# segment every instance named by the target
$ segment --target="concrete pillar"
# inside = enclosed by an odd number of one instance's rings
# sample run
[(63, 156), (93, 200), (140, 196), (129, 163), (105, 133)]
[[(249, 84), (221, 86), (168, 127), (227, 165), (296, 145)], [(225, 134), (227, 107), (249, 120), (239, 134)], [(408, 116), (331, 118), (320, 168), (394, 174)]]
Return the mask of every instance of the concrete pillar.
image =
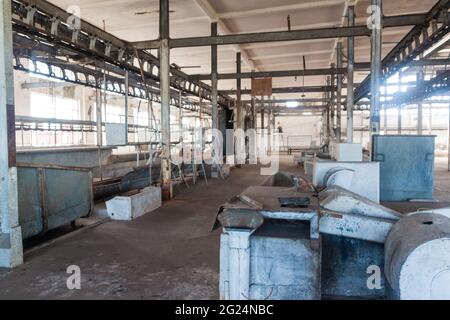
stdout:
[(164, 200), (170, 200), (173, 196), (173, 188), (171, 178), (170, 147), (170, 69), (169, 26), (169, 0), (160, 0), (160, 68), (161, 114), (161, 134), (162, 152), (161, 159), (162, 181), (162, 195)]
[[(347, 47), (348, 51), (347, 56), (348, 61), (347, 66), (347, 102), (346, 106), (347, 112), (347, 143), (353, 143), (353, 120), (354, 98), (354, 63), (355, 59), (354, 46), (354, 37), (347, 37)], [(348, 11), (348, 26), (355, 26), (355, 10), (354, 6), (349, 6)]]
[(229, 300), (248, 300), (250, 295), (250, 237), (253, 230), (248, 230), (244, 229), (240, 230), (235, 229), (225, 230), (229, 235), (229, 256), (228, 258), (230, 262), (229, 277)]
[(13, 62), (12, 28), (11, 19), (11, 1), (7, 0), (0, 0), (0, 46), (0, 154), (0, 267), (11, 268), (15, 267), (23, 263), (22, 235), (18, 215), (17, 180), (16, 155), (15, 124), (14, 85)]
[[(212, 115), (211, 119), (213, 132), (219, 129), (218, 100), (218, 72), (217, 49), (217, 45), (213, 45), (211, 48), (211, 82), (212, 90), (211, 94), (212, 110)], [(218, 145), (219, 141), (216, 141), (214, 132), (212, 139), (212, 155), (213, 159), (216, 159), (216, 154), (221, 152), (218, 149), (223, 147)], [(219, 174), (217, 164), (214, 160), (211, 172), (211, 178), (218, 178)], [(211, 22), (211, 36), (217, 36), (218, 32), (218, 27), (217, 22)], [(219, 159), (216, 160), (219, 161)]]
[(380, 104), (381, 106), (380, 92), (382, 72), (382, 63), (381, 59), (382, 43), (382, 0), (372, 0), (372, 20), (373, 24), (371, 26), (372, 31), (371, 38), (371, 102), (370, 125), (370, 134), (372, 135), (380, 133)]
[[(337, 77), (337, 81), (336, 104), (336, 138), (338, 142), (341, 142), (341, 135), (342, 137), (341, 128), (341, 124), (342, 102), (342, 90), (343, 78), (342, 74), (338, 74)], [(342, 68), (343, 60), (343, 55), (342, 42), (339, 41), (337, 44), (337, 68)]]
[(449, 103), (448, 112), (449, 117), (448, 120), (448, 142), (447, 146), (448, 150), (448, 171), (450, 171), (450, 105)]

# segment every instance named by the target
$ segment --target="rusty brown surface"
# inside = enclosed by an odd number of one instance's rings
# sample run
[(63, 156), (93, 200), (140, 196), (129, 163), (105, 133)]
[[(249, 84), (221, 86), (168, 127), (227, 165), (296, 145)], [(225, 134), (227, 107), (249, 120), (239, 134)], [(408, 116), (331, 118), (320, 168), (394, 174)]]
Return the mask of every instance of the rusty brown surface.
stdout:
[(252, 90), (252, 96), (271, 96), (272, 94), (272, 78), (253, 78), (251, 82)]

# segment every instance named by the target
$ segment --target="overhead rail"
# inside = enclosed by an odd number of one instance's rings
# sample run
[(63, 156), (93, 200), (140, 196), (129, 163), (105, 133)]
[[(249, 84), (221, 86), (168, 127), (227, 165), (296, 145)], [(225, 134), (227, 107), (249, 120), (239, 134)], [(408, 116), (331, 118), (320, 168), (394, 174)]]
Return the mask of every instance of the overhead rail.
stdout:
[[(450, 0), (440, 0), (425, 16), (424, 21), (416, 25), (391, 51), (382, 61), (383, 81), (411, 63), (423, 53), (441, 40), (444, 36), (448, 34), (450, 29), (449, 22), (448, 11), (450, 7)], [(370, 93), (371, 76), (369, 75), (355, 91), (355, 103)], [(383, 20), (383, 24), (386, 24), (386, 16)]]
[[(135, 78), (136, 83), (128, 89), (130, 96), (143, 97), (144, 86), (138, 78), (140, 77), (140, 70), (138, 58), (142, 60), (144, 67), (144, 75), (154, 87), (150, 98), (155, 101), (160, 100), (159, 96), (159, 60), (147, 51), (139, 51), (139, 57), (135, 56), (135, 51), (130, 49), (129, 43), (124, 41), (76, 17), (48, 2), (41, 0), (12, 0), (12, 17), (14, 37), (14, 52), (16, 64), (15, 69), (28, 70), (25, 64), (18, 63), (22, 57), (33, 61), (37, 58), (59, 58), (64, 57), (67, 61), (64, 69), (75, 74), (75, 82), (97, 88), (116, 88), (114, 92), (122, 94), (126, 93), (124, 79), (118, 78), (114, 79), (108, 78), (106, 84), (103, 84), (104, 74), (101, 75), (95, 71), (95, 67), (102, 68), (111, 73), (124, 73), (128, 70), (130, 78)], [(201, 96), (206, 100), (211, 100), (211, 87), (205, 83), (189, 79), (188, 75), (173, 67), (170, 69), (171, 77), (170, 83), (172, 88), (190, 95)], [(220, 94), (217, 102), (224, 107), (229, 107), (233, 101), (230, 97)], [(61, 68), (61, 64), (53, 64), (57, 62), (49, 59), (45, 63), (49, 66), (49, 70), (56, 68)], [(80, 24), (75, 29), (69, 22), (77, 18)], [(63, 73), (63, 80), (70, 81), (70, 77)], [(179, 104), (174, 96), (172, 104), (178, 106)], [(48, 76), (55, 78), (56, 72), (50, 72)], [(73, 66), (77, 64), (82, 64), (81, 69)]]

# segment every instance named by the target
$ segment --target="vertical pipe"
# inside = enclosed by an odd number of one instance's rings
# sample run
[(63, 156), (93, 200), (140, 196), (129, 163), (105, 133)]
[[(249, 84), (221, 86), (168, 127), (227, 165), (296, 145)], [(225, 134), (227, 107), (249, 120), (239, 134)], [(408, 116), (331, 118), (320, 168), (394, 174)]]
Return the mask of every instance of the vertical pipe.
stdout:
[(381, 57), (382, 33), (382, 0), (372, 0), (372, 19), (371, 48), (371, 95), (370, 130), (370, 135), (375, 135), (380, 133), (380, 106), (381, 102), (380, 97), (380, 92), (382, 72)]
[[(386, 104), (383, 108), (384, 126), (384, 135), (388, 135), (388, 119), (387, 106)], [(385, 86), (382, 92), (382, 93), (385, 97), (387, 93), (387, 89)]]
[(183, 128), (182, 124), (183, 114), (183, 107), (182, 96), (182, 92), (180, 89), (179, 94), (179, 141), (181, 149), (181, 155), (183, 155)]
[[(354, 48), (354, 37), (348, 37), (347, 40), (348, 53), (347, 74), (347, 103), (346, 107), (347, 111), (347, 143), (353, 143), (353, 120), (354, 98), (354, 63), (355, 59)], [(355, 19), (354, 6), (349, 6), (348, 11), (348, 26), (350, 27), (355, 25)]]
[[(241, 78), (237, 76), (236, 85), (237, 90), (236, 101), (236, 128), (238, 129), (242, 129), (242, 111), (241, 90)], [(241, 52), (237, 52), (236, 55), (236, 71), (239, 76), (241, 73)]]
[(449, 102), (448, 111), (448, 142), (447, 146), (448, 150), (448, 171), (450, 171), (450, 104)]
[(255, 131), (257, 126), (256, 119), (256, 109), (255, 98), (252, 94), (251, 99), (251, 104), (252, 122), (252, 127)]
[(0, 238), (4, 239), (0, 243), (0, 267), (12, 268), (23, 263), (22, 239), (21, 228), (19, 224), (18, 213), (17, 182), (16, 153), (15, 111), (14, 90), (13, 55), (11, 5), (11, 1), (5, 0), (0, 0), (0, 43), (0, 151)]
[(268, 97), (269, 101), (268, 117), (267, 122), (267, 139), (268, 143), (267, 148), (268, 152), (271, 152), (271, 133), (272, 113), (272, 106), (270, 102), (271, 97)]
[[(402, 113), (401, 115), (402, 106), (400, 105), (398, 105), (398, 117), (397, 121), (398, 135), (401, 135), (402, 133)], [(402, 86), (402, 79), (403, 75), (401, 71), (399, 71), (399, 84), (398, 89), (399, 87), (399, 92), (401, 92)]]
[(96, 125), (97, 147), (101, 147), (103, 143), (102, 138), (102, 105), (101, 90), (99, 89), (100, 85), (100, 81), (98, 78), (98, 85), (96, 91), (95, 89), (96, 103)]
[[(127, 69), (125, 72), (125, 120), (125, 144), (128, 144), (128, 122), (129, 102), (129, 74)], [(134, 120), (137, 121), (137, 119)], [(137, 122), (134, 123), (137, 124)]]
[[(331, 88), (330, 95), (330, 103), (331, 101), (330, 110), (330, 125), (331, 139), (334, 139), (335, 135), (335, 112), (336, 112), (335, 108), (336, 104), (334, 88), (336, 84), (336, 75), (332, 75), (330, 85), (332, 89)], [(335, 68), (335, 63), (331, 64), (331, 68)]]
[(433, 133), (433, 105), (431, 102), (429, 105), (429, 135), (432, 135)]
[[(245, 161), (245, 157), (242, 153), (244, 147), (243, 142), (244, 137), (242, 135), (242, 105), (241, 86), (242, 82), (240, 77), (237, 77), (236, 84), (237, 91), (236, 94), (236, 101), (235, 126), (234, 128), (237, 133), (236, 148), (236, 152), (235, 157), (238, 168)], [(236, 72), (239, 76), (241, 73), (241, 52), (236, 52)]]
[[(417, 133), (418, 135), (422, 135), (423, 133), (423, 101), (419, 101), (418, 105), (418, 114)], [(421, 67), (417, 76), (417, 86), (421, 86), (423, 85), (424, 75), (423, 70)]]
[[(219, 164), (213, 159), (216, 159), (216, 155), (221, 153), (217, 150), (220, 150), (221, 146), (217, 145), (218, 141), (216, 141), (216, 133), (219, 128), (218, 121), (218, 72), (217, 49), (217, 45), (211, 45), (211, 82), (212, 90), (211, 94), (212, 110), (212, 119), (211, 117), (213, 134), (212, 137), (212, 155), (213, 163), (211, 173), (211, 177), (216, 178), (219, 176), (217, 165)], [(217, 26), (217, 22), (211, 22), (211, 36), (217, 36), (218, 32)]]
[(261, 111), (261, 135), (263, 134), (265, 126), (265, 116), (264, 101), (264, 97), (261, 97), (261, 102), (262, 106)]
[[(342, 101), (342, 86), (343, 78), (341, 73), (340, 72), (337, 76), (337, 83), (336, 104), (336, 125), (337, 137), (336, 137), (338, 142), (341, 142), (341, 123)], [(337, 45), (337, 68), (342, 68), (343, 59), (342, 52), (342, 42), (338, 42)]]
[(170, 58), (169, 37), (170, 33), (169, 28), (169, 0), (160, 0), (160, 80), (161, 102), (161, 129), (162, 151), (161, 161), (162, 179), (162, 195), (164, 200), (170, 200), (173, 195), (173, 191), (171, 179), (170, 146)]
[[(327, 108), (326, 113), (327, 111), (326, 126), (326, 134), (327, 140), (325, 141), (329, 142), (331, 138), (331, 116), (332, 108), (331, 93), (332, 92), (328, 91), (325, 93), (328, 101), (327, 102)], [(327, 77), (327, 86), (331, 86), (331, 77)]]
[[(217, 99), (218, 95), (218, 72), (217, 49), (217, 45), (211, 45), (211, 79), (212, 95), (211, 99), (212, 103), (212, 129), (218, 129), (218, 103)], [(217, 36), (218, 32), (217, 26), (217, 22), (211, 22), (211, 36)]]

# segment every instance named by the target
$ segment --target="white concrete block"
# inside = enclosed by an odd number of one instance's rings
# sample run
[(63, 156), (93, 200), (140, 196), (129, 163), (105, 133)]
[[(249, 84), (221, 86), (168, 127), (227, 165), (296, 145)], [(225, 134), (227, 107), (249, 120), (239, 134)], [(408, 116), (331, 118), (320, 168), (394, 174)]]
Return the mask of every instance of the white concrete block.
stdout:
[(10, 234), (0, 233), (0, 268), (14, 268), (22, 264), (23, 264), (23, 257), (22, 234), (20, 225), (10, 229)]
[(336, 143), (333, 147), (332, 151), (333, 149), (332, 158), (338, 161), (355, 161), (359, 162), (363, 160), (362, 145), (360, 144), (338, 143)]
[(126, 128), (125, 124), (115, 123), (106, 123), (105, 125), (106, 137), (106, 144), (109, 146), (116, 146), (125, 145), (126, 143)]
[(145, 214), (153, 211), (160, 207), (162, 203), (161, 196), (161, 188), (157, 187), (148, 187), (141, 192), (135, 195), (127, 197), (121, 196), (116, 197), (106, 202), (108, 214), (112, 220), (133, 220)]
[(324, 161), (314, 161), (313, 178), (313, 185), (320, 188), (326, 186), (327, 181), (324, 181), (327, 173), (334, 169), (339, 168), (352, 170), (353, 172), (350, 183), (346, 180), (345, 185), (339, 185), (339, 179), (337, 180), (337, 185), (374, 202), (379, 203), (380, 201), (380, 168), (378, 162), (346, 162)]

